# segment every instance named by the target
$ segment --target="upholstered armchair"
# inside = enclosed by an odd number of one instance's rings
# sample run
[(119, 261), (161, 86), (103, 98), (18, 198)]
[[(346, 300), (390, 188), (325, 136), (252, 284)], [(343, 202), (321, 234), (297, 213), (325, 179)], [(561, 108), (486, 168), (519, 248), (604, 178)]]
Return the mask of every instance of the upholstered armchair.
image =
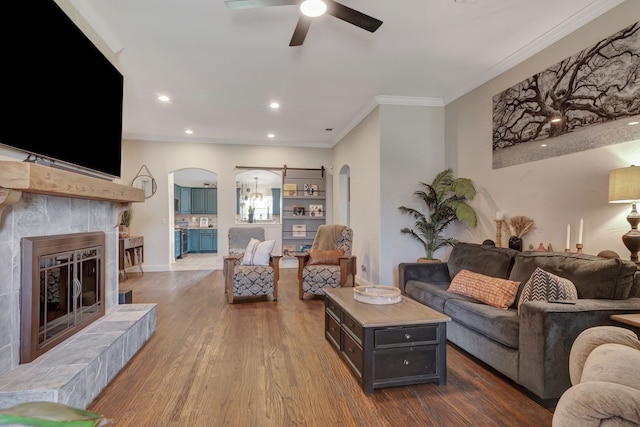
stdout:
[(347, 226), (335, 224), (327, 224), (319, 226), (310, 251), (296, 255), (298, 262), (299, 296), (302, 300), (305, 294), (324, 295), (323, 288), (328, 287), (337, 287), (354, 286), (356, 273), (356, 257), (352, 253), (353, 230)]
[(234, 303), (236, 297), (247, 297), (265, 295), (272, 295), (273, 301), (277, 301), (277, 288), (279, 277), (279, 264), (280, 256), (271, 254), (275, 244), (274, 240), (265, 241), (265, 233), (262, 227), (230, 227), (229, 232), (229, 255), (224, 257), (223, 272), (225, 280), (225, 290), (229, 303)]
[(555, 409), (552, 423), (553, 427), (626, 426), (640, 426), (640, 341), (635, 333), (625, 328), (614, 326), (596, 326), (585, 330), (576, 339), (571, 347), (569, 361), (569, 370), (572, 387), (563, 393)]

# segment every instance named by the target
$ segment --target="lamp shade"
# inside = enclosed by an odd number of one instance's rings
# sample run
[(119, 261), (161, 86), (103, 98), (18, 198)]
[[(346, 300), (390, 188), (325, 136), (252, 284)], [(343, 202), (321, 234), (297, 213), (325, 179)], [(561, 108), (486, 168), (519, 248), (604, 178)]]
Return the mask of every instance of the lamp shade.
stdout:
[(617, 169), (610, 171), (609, 180), (609, 186), (608, 199), (610, 203), (631, 203), (640, 201), (640, 166), (633, 166)]

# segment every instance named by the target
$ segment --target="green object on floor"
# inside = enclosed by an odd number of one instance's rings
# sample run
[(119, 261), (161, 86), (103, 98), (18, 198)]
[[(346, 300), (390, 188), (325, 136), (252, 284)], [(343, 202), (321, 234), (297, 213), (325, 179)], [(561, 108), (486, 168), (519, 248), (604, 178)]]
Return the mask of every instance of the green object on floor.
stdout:
[(37, 427), (94, 427), (107, 425), (111, 423), (100, 414), (73, 407), (61, 403), (41, 401), (43, 402), (29, 402), (21, 404), (5, 409), (0, 410), (0, 425), (7, 425), (14, 424)]

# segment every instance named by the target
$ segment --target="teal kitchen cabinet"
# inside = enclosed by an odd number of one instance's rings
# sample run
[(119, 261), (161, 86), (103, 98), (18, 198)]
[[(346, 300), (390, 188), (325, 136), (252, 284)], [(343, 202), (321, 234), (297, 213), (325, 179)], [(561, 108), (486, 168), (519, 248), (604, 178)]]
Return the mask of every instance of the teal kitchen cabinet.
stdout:
[(179, 205), (178, 214), (191, 214), (191, 188), (187, 187), (180, 187), (179, 196)]
[(189, 252), (217, 252), (217, 229), (209, 228), (205, 228), (201, 229), (189, 229), (189, 240), (188, 244)]
[(180, 236), (180, 232), (181, 231), (177, 230), (174, 233), (174, 257), (175, 259), (179, 258), (180, 254), (180, 247), (181, 241)]
[(196, 229), (189, 229), (188, 232), (188, 251), (191, 252), (198, 252), (200, 249), (200, 230)]
[(199, 232), (199, 250), (202, 252), (212, 252), (214, 247), (213, 240), (213, 229), (200, 229)]
[(217, 188), (191, 188), (191, 214), (217, 214)]

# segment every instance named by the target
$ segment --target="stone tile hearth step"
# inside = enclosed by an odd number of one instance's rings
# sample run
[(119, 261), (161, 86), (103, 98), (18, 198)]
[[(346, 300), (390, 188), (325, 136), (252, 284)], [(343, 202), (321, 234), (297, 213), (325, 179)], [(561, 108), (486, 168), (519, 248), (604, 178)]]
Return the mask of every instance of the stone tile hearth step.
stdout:
[(62, 403), (83, 409), (87, 407), (152, 335), (156, 329), (156, 304), (125, 304), (115, 306), (103, 317), (51, 350), (30, 363), (21, 365), (10, 371), (0, 375), (0, 408), (7, 408), (17, 404), (32, 401), (49, 401)]

